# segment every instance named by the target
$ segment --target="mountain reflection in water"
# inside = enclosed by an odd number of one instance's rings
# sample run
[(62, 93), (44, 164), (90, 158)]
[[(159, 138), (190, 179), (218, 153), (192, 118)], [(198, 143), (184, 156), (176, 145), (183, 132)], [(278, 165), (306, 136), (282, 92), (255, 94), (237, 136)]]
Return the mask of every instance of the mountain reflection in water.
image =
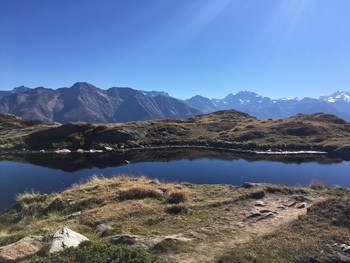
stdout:
[(89, 154), (34, 154), (0, 155), (0, 211), (7, 208), (14, 203), (15, 197), (18, 193), (32, 190), (43, 193), (50, 193), (63, 190), (74, 184), (85, 181), (93, 175), (101, 175), (108, 177), (120, 174), (126, 174), (134, 176), (144, 175), (151, 178), (157, 178), (161, 180), (207, 184), (226, 184), (239, 185), (246, 182), (282, 184), (291, 186), (298, 185), (306, 186), (315, 181), (321, 181), (333, 186), (337, 185), (350, 187), (350, 162), (336, 157), (321, 155), (271, 155), (241, 154), (232, 152), (201, 149), (173, 149), (165, 149), (134, 151), (129, 151), (122, 154), (113, 153)]
[(28, 163), (53, 169), (59, 169), (68, 172), (75, 172), (80, 170), (96, 168), (103, 169), (109, 167), (117, 167), (129, 163), (152, 162), (167, 162), (186, 159), (187, 160), (205, 159), (233, 161), (234, 160), (244, 160), (249, 162), (264, 161), (299, 164), (313, 162), (323, 164), (339, 163), (343, 161), (340, 157), (327, 155), (313, 154), (283, 155), (266, 155), (231, 152), (223, 150), (197, 149), (191, 149), (175, 148), (173, 149), (139, 150), (127, 151), (124, 153), (113, 153), (109, 152), (101, 153), (75, 153), (67, 154), (45, 153), (18, 154), (14, 155), (0, 155), (0, 161), (8, 161), (24, 163)]

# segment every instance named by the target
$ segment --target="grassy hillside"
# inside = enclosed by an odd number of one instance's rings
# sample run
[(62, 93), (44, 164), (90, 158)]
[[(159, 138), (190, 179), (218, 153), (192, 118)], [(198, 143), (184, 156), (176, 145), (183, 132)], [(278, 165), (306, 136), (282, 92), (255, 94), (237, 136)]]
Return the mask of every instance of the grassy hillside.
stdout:
[(26, 147), (24, 140), (32, 134), (40, 131), (49, 129), (53, 127), (58, 127), (56, 126), (60, 124), (44, 124), (39, 121), (33, 120), (23, 120), (13, 115), (9, 114), (0, 114), (0, 149), (13, 149), (15, 146), (18, 150)]
[(104, 149), (110, 147), (115, 150), (130, 148), (137, 148), (165, 146), (189, 146), (218, 147), (234, 149), (265, 150), (322, 150), (330, 152), (339, 147), (346, 144), (350, 141), (350, 124), (335, 116), (326, 114), (300, 115), (284, 119), (277, 119), (259, 120), (243, 113), (232, 110), (228, 110), (186, 119), (160, 120), (141, 122), (134, 122), (122, 124), (97, 124), (75, 123), (63, 125), (39, 125), (34, 128), (26, 128), (11, 130), (2, 130), (2, 135), (0, 143), (2, 149), (19, 149), (26, 148), (32, 150), (51, 150), (65, 148), (72, 150), (82, 149), (86, 150), (93, 149)]
[[(142, 177), (135, 178), (123, 176), (106, 179), (94, 177), (87, 183), (75, 186), (61, 193), (46, 195), (35, 193), (26, 193), (18, 196), (16, 205), (0, 215), (0, 246), (6, 245), (28, 235), (41, 235), (47, 237), (47, 245), (34, 257), (28, 259), (37, 262), (52, 262), (45, 249), (49, 249), (50, 237), (60, 226), (65, 226), (85, 235), (92, 241), (96, 253), (101, 250), (113, 250), (113, 246), (125, 245), (132, 248), (139, 248), (165, 262), (349, 262), (350, 256), (341, 249), (339, 244), (350, 244), (349, 232), (349, 209), (350, 191), (344, 188), (331, 188), (317, 183), (310, 188), (291, 188), (283, 186), (246, 184), (239, 187), (228, 185), (197, 185), (185, 183), (164, 183)], [(89, 253), (90, 247), (83, 247), (75, 253)]]

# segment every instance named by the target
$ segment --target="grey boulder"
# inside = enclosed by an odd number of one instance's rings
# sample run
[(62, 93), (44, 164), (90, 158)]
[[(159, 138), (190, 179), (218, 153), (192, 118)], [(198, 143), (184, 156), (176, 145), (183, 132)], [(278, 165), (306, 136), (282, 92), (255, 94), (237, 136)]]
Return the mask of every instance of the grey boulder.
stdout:
[(83, 235), (80, 234), (68, 228), (62, 227), (54, 234), (53, 239), (52, 245), (49, 252), (53, 253), (62, 251), (66, 248), (71, 247), (77, 247), (81, 242), (85, 241), (89, 241), (89, 239)]

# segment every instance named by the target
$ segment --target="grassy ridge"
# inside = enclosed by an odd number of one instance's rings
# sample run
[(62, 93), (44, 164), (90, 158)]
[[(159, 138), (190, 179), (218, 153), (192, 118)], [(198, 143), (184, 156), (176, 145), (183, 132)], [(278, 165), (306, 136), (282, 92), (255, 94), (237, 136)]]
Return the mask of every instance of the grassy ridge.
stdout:
[[(238, 187), (227, 185), (196, 185), (184, 183), (164, 183), (142, 177), (135, 178), (122, 176), (106, 179), (94, 177), (87, 183), (74, 186), (64, 192), (47, 195), (35, 193), (25, 193), (18, 196), (18, 204), (0, 215), (0, 244), (4, 245), (12, 243), (27, 235), (40, 235), (49, 237), (61, 226), (66, 226), (89, 237), (91, 244), (75, 252), (70, 250), (71, 254), (77, 255), (93, 249), (111, 251), (115, 250), (109, 241), (113, 236), (127, 234), (118, 244), (122, 244), (147, 250), (149, 254), (139, 254), (152, 258), (151, 254), (157, 255), (163, 262), (195, 262), (199, 260), (206, 262), (328, 262), (334, 260), (348, 260), (347, 255), (332, 244), (350, 244), (349, 233), (350, 190), (343, 188), (329, 188), (321, 184), (316, 184), (309, 188), (290, 187), (264, 184), (260, 185), (248, 184)], [(39, 262), (53, 262), (50, 258), (58, 259), (42, 252), (33, 258)], [(66, 259), (68, 253), (60, 255)]]
[(87, 124), (81, 123), (47, 126), (38, 125), (36, 129), (25, 128), (16, 130), (16, 140), (13, 139), (14, 133), (9, 130), (2, 130), (2, 136), (0, 142), (2, 149), (19, 149), (26, 148), (32, 150), (67, 148), (71, 150), (84, 149), (103, 149), (108, 146), (114, 149), (139, 148), (157, 146), (169, 146), (173, 145), (180, 146), (203, 146), (239, 149), (270, 150), (324, 150), (329, 152), (349, 142), (350, 136), (350, 124), (333, 115), (325, 114), (301, 115), (284, 119), (277, 119), (259, 120), (243, 113), (232, 110), (228, 110), (186, 119), (168, 120), (160, 120), (119, 124)]

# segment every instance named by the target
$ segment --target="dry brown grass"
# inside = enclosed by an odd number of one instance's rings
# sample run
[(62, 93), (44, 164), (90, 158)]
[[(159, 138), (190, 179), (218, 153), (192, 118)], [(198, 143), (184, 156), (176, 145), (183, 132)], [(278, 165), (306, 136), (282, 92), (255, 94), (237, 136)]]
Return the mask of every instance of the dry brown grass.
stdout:
[(335, 243), (346, 244), (350, 242), (349, 231), (349, 220), (348, 215), (349, 211), (349, 197), (343, 198), (332, 198), (316, 204), (309, 209), (306, 215), (300, 216), (298, 220), (292, 222), (287, 226), (281, 228), (270, 234), (263, 236), (254, 238), (248, 242), (239, 245), (233, 248), (218, 258), (218, 262), (242, 263), (255, 262), (259, 263), (268, 262), (280, 262), (284, 263), (295, 262), (349, 262), (349, 258), (346, 253), (342, 255), (331, 246)]
[(176, 191), (178, 192), (174, 192), (170, 193), (168, 197), (167, 198), (167, 202), (170, 204), (175, 204), (184, 203), (188, 201), (188, 197), (186, 192), (182, 191)]
[[(245, 185), (241, 187), (234, 187), (230, 185), (198, 185), (182, 183), (166, 183), (141, 177), (118, 176), (111, 178), (105, 178), (94, 176), (88, 182), (76, 185), (62, 192), (49, 195), (43, 195), (33, 192), (26, 193), (18, 197), (19, 205), (0, 215), (1, 228), (0, 243), (5, 244), (15, 241), (24, 236), (36, 234), (47, 236), (52, 235), (60, 226), (64, 225), (85, 235), (94, 240), (108, 240), (111, 236), (121, 233), (139, 235), (148, 237), (174, 235), (179, 235), (193, 240), (185, 245), (187, 249), (183, 251), (175, 244), (159, 244), (159, 251), (164, 259), (178, 261), (188, 260), (188, 253), (192, 254), (191, 258), (199, 260), (209, 259), (213, 260), (224, 253), (227, 248), (250, 240), (252, 236), (260, 236), (273, 231), (297, 218), (302, 210), (294, 208), (279, 210), (279, 218), (276, 222), (273, 217), (255, 223), (246, 219), (246, 215), (255, 210), (254, 203), (262, 201), (271, 206), (266, 208), (274, 210), (282, 203), (292, 200), (313, 202), (333, 196), (343, 196), (349, 194), (347, 189), (333, 189), (325, 190), (298, 188), (292, 188), (275, 185)], [(98, 230), (101, 223), (110, 226), (107, 230), (100, 232)], [(179, 252), (167, 254), (160, 251), (179, 248)], [(130, 198), (119, 198), (122, 193), (132, 193)], [(154, 193), (160, 194), (161, 198), (153, 198)], [(138, 189), (136, 199), (134, 189)], [(291, 241), (296, 241), (291, 234)], [(282, 232), (287, 235), (287, 229)], [(139, 192), (148, 194), (139, 195)]]

